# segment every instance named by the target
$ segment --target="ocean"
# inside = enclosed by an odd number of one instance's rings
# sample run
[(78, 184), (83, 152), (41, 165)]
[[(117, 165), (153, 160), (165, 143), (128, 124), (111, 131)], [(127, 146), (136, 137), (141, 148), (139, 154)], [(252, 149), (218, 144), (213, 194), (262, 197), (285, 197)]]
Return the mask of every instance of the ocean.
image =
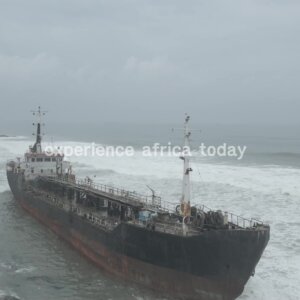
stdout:
[[(252, 217), (262, 220), (271, 225), (271, 239), (257, 267), (255, 276), (250, 279), (240, 300), (290, 300), (300, 299), (300, 164), (300, 141), (298, 129), (268, 127), (263, 129), (228, 126), (202, 126), (203, 132), (193, 134), (192, 143), (196, 149), (201, 140), (208, 145), (218, 145), (223, 143), (247, 146), (245, 157), (241, 160), (233, 158), (218, 158), (195, 155), (191, 160), (193, 170), (191, 187), (192, 203), (205, 205), (214, 209), (221, 209), (248, 217)], [(19, 135), (15, 128), (15, 137), (0, 138), (0, 299), (44, 300), (71, 299), (77, 300), (94, 299), (158, 299), (157, 295), (109, 276), (97, 268), (49, 230), (40, 224), (20, 208), (10, 192), (6, 179), (5, 168), (6, 161), (22, 155), (31, 143), (33, 138)], [(48, 144), (71, 145), (89, 145), (92, 141), (99, 145), (134, 145), (135, 155), (128, 157), (68, 157), (78, 177), (90, 176), (96, 182), (123, 187), (127, 189), (149, 194), (148, 185), (167, 201), (179, 202), (181, 191), (182, 163), (177, 157), (168, 156), (146, 157), (142, 156), (142, 146), (158, 142), (165, 145), (169, 142), (181, 145), (181, 132), (168, 130), (172, 125), (165, 125), (162, 130), (157, 126), (138, 126), (134, 124), (123, 126), (107, 124), (100, 128), (92, 129), (71, 126), (66, 130), (55, 129), (47, 137)]]

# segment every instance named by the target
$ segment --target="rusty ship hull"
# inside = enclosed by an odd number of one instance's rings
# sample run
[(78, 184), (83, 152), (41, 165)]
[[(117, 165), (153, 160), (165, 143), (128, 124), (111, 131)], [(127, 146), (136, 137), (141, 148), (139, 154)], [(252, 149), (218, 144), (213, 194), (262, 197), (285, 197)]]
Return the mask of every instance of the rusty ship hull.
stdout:
[(217, 300), (229, 300), (236, 299), (243, 291), (245, 284), (253, 273), (258, 262), (269, 240), (269, 226), (257, 230), (206, 230), (195, 236), (180, 236), (151, 230), (122, 221), (114, 230), (110, 231), (95, 226), (86, 219), (71, 212), (67, 212), (56, 206), (51, 204), (38, 193), (26, 188), (23, 175), (7, 170), (7, 177), (12, 192), (15, 198), (25, 210), (88, 258), (102, 269), (116, 276), (159, 292), (163, 295), (168, 295), (180, 299)]

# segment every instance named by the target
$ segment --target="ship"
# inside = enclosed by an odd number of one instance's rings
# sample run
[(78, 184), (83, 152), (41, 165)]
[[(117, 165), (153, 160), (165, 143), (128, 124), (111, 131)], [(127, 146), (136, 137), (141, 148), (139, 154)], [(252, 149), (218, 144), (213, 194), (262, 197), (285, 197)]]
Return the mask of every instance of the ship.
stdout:
[(183, 162), (183, 173), (182, 196), (170, 203), (162, 200), (153, 189), (151, 195), (143, 195), (113, 186), (96, 183), (89, 177), (77, 178), (73, 171), (71, 163), (66, 160), (63, 153), (46, 153), (42, 148), (42, 137), (41, 130), (43, 113), (39, 107), (35, 114), (37, 118), (35, 143), (25, 153), (23, 158), (8, 161), (6, 166), (8, 182), (15, 199), (27, 212), (50, 229), (86, 257), (94, 264), (115, 278), (141, 286), (173, 299), (210, 300), (232, 300), (241, 295), (249, 278), (254, 275), (255, 269), (270, 238), (270, 226), (254, 219), (249, 219), (224, 211), (210, 209), (203, 205), (193, 205), (190, 198), (190, 174), (193, 170), (190, 166), (190, 154), (185, 150), (190, 142), (189, 116), (186, 115), (183, 128), (184, 136), (184, 146), (180, 157)]

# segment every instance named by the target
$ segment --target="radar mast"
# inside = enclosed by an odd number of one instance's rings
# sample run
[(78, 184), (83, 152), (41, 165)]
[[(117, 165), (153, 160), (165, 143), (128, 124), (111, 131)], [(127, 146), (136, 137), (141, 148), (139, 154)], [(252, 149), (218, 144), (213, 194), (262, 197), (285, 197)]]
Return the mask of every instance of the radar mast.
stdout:
[(191, 216), (190, 195), (190, 173), (192, 170), (190, 166), (190, 137), (191, 133), (189, 129), (188, 123), (191, 117), (186, 114), (186, 116), (184, 126), (184, 145), (181, 158), (182, 159), (184, 163), (183, 174), (183, 185), (182, 189), (181, 208), (181, 213), (183, 217), (183, 231), (185, 235), (187, 229), (186, 225), (189, 221), (189, 217)]
[(38, 106), (38, 110), (36, 111), (31, 111), (33, 115), (37, 117), (37, 122), (32, 124), (37, 126), (37, 129), (36, 134), (34, 132), (33, 135), (36, 135), (36, 139), (34, 146), (31, 148), (31, 152), (34, 153), (42, 153), (41, 140), (42, 142), (41, 126), (45, 124), (42, 123), (42, 118), (46, 113), (46, 111), (42, 111), (40, 106)]

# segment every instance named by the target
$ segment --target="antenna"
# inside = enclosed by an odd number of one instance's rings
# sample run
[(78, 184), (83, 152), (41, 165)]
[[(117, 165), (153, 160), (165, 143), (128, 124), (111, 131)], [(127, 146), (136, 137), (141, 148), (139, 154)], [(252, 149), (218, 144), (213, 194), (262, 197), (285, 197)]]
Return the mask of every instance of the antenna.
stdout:
[[(172, 130), (172, 132), (179, 130), (183, 130), (186, 128), (184, 127), (180, 127), (178, 128), (174, 127), (170, 129)], [(188, 123), (190, 119), (190, 117), (186, 112), (185, 114), (185, 123)], [(199, 129), (189, 129), (190, 132), (194, 132), (196, 131), (200, 132), (203, 130)]]
[(41, 130), (41, 126), (43, 126), (46, 124), (42, 123), (42, 117), (48, 112), (46, 111), (42, 111), (40, 106), (38, 106), (38, 110), (36, 111), (31, 111), (33, 115), (37, 117), (37, 123), (33, 123), (32, 125), (37, 127), (36, 135), (35, 133), (32, 134), (37, 136), (36, 137), (36, 141), (34, 145), (31, 149), (32, 152), (36, 153), (40, 153), (42, 152), (41, 143), (42, 137)]
[[(176, 131), (184, 131), (185, 129), (185, 127), (181, 127), (175, 128), (177, 127), (172, 127), (171, 130), (173, 134)], [(200, 129), (190, 129), (189, 127), (189, 134), (191, 137), (192, 132), (202, 132), (202, 130)], [(185, 114), (185, 122), (189, 122), (190, 118), (190, 117), (186, 112)], [(189, 139), (189, 141), (194, 141), (191, 139)]]
[[(49, 111), (42, 111), (40, 106), (38, 106), (38, 110), (34, 111), (35, 110), (31, 110), (31, 113), (34, 114), (32, 115), (37, 117), (37, 123), (43, 124), (42, 123), (42, 117), (46, 115), (45, 114)], [(36, 125), (34, 122), (33, 125)], [(45, 125), (44, 123), (43, 125)]]

